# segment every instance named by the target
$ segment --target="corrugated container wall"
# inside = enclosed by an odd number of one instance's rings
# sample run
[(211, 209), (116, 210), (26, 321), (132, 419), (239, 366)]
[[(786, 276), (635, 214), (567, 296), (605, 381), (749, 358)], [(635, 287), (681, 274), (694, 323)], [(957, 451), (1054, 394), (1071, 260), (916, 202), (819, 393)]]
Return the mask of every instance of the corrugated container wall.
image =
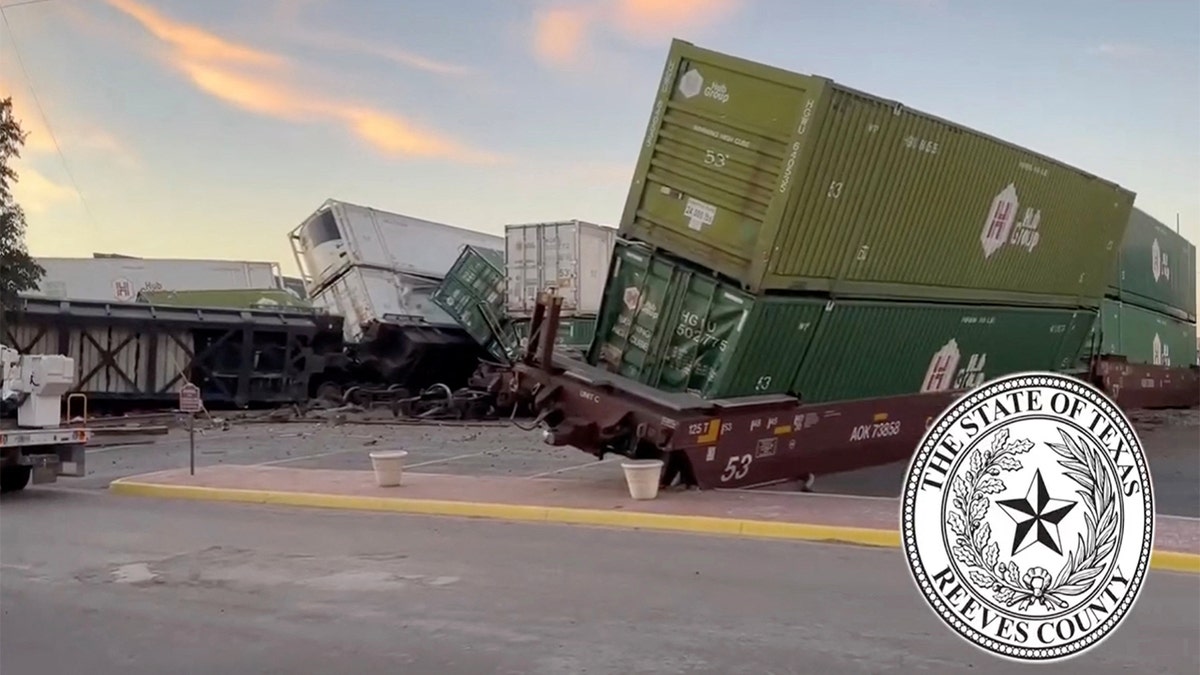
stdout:
[(805, 76), (702, 49), (676, 39), (671, 47), (620, 226), (622, 235), (648, 242), (739, 282), (747, 289), (833, 292), (840, 295), (1064, 306), (1096, 306), (1103, 292), (1135, 198), (1132, 192), (1051, 159), (964, 127), (840, 85), (825, 78)]
[(531, 317), (540, 293), (552, 288), (563, 298), (562, 316), (597, 314), (601, 303), (616, 232), (613, 228), (577, 220), (555, 222), (509, 225), (505, 227), (507, 279), (507, 307), (509, 314), (515, 317)]
[(455, 320), (429, 298), (439, 283), (424, 278), (365, 267), (353, 267), (325, 286), (311, 300), (314, 306), (344, 317), (344, 333), (348, 342), (361, 342), (366, 327), (379, 323), (403, 325), (459, 326)]
[(505, 284), (504, 253), (496, 250), (467, 246), (431, 296), (432, 301), (445, 311), (480, 345), (494, 357), (503, 360), (510, 356), (509, 352), (515, 348), (516, 336), (506, 320), (504, 288)]
[(400, 273), (441, 279), (455, 262), (463, 244), (503, 251), (503, 237), (328, 199), (317, 211), (289, 234), (289, 239), (310, 296), (316, 295), (320, 288), (352, 266), (371, 267)]
[(698, 268), (618, 239), (610, 281), (589, 359), (592, 363), (668, 392), (690, 391), (708, 398), (787, 393), (815, 402), (901, 395), (973, 387), (994, 376), (1022, 370), (1055, 370), (1072, 368), (1096, 315), (1090, 310), (1019, 307), (998, 307), (893, 301), (833, 301), (801, 296), (750, 295)]
[(687, 391), (714, 398), (786, 392), (804, 354), (826, 301), (800, 298), (756, 298), (730, 284), (719, 281), (711, 273), (618, 238), (613, 256), (612, 269), (589, 357), (591, 363), (665, 391)]
[(1119, 255), (1109, 281), (1109, 296), (1192, 321), (1196, 321), (1196, 246), (1171, 228), (1139, 209), (1134, 207)]
[[(596, 324), (596, 317), (561, 317), (556, 337), (555, 344), (575, 351), (586, 352), (590, 347), (595, 336)], [(531, 324), (530, 320), (513, 320), (511, 324), (518, 342), (516, 346), (518, 350), (527, 343)]]
[(101, 302), (134, 302), (141, 291), (233, 290), (238, 289), (279, 289), (281, 285), (278, 264), (267, 262), (186, 259), (151, 259), (116, 257), (90, 258), (64, 258), (44, 257), (36, 260), (46, 270), (37, 290), (21, 293), (26, 296)]
[(1004, 374), (1028, 370), (1072, 370), (1096, 315), (1088, 310), (998, 307), (879, 301), (843, 301), (835, 304), (823, 317), (812, 345), (790, 388), (805, 401), (818, 402), (967, 389)]
[(1185, 321), (1128, 303), (1106, 299), (1101, 310), (1099, 345), (1096, 351), (1100, 355), (1116, 355), (1126, 357), (1130, 363), (1152, 365), (1186, 367), (1197, 363), (1197, 331), (1195, 322)]

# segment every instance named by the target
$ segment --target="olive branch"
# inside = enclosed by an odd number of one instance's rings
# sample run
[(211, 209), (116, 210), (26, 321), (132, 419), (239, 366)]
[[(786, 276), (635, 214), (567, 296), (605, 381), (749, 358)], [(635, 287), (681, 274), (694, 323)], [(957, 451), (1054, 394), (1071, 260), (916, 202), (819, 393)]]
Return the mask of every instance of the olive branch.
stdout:
[(1023, 572), (1015, 562), (1000, 560), (1000, 545), (992, 539), (991, 526), (983, 520), (991, 504), (989, 496), (1001, 493), (1006, 487), (998, 477), (1003, 473), (1021, 470), (1022, 465), (1016, 455), (1027, 453), (1034, 445), (1027, 439), (1011, 440), (1007, 428), (996, 433), (990, 448), (980, 446), (970, 456), (968, 470), (954, 479), (952, 507), (947, 514), (948, 524), (955, 537), (951, 550), (957, 560), (971, 569), (968, 574), (977, 587), (992, 591), (995, 601), (1024, 610), (1035, 602), (1047, 608), (1068, 606), (1064, 598), (1077, 595), (1087, 590), (1104, 567), (1104, 561), (1116, 545), (1116, 508), (1114, 487), (1103, 478), (1105, 472), (1099, 456), (1060, 429), (1065, 445), (1047, 444), (1059, 457), (1066, 474), (1078, 485), (1087, 524), (1086, 536), (1081, 534), (1076, 548), (1053, 579), (1046, 569), (1034, 566)]
[(1106, 558), (1115, 550), (1118, 537), (1118, 516), (1116, 492), (1113, 482), (1105, 479), (1105, 468), (1099, 453), (1089, 450), (1086, 445), (1060, 428), (1059, 433), (1065, 444), (1048, 444), (1060, 458), (1059, 463), (1067, 474), (1080, 488), (1077, 492), (1084, 506), (1086, 532), (1079, 535), (1076, 549), (1069, 554), (1067, 562), (1046, 592), (1057, 595), (1075, 596), (1089, 589), (1097, 576), (1104, 570)]

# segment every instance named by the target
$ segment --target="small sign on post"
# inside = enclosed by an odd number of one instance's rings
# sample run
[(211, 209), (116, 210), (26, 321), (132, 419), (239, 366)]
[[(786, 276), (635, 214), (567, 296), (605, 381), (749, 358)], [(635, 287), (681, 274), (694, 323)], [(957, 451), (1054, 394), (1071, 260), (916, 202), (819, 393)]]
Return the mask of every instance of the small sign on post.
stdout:
[(179, 390), (179, 410), (187, 415), (189, 438), (189, 453), (190, 475), (195, 475), (195, 437), (194, 433), (195, 427), (194, 422), (196, 413), (203, 410), (203, 404), (199, 387), (191, 383), (187, 383)]

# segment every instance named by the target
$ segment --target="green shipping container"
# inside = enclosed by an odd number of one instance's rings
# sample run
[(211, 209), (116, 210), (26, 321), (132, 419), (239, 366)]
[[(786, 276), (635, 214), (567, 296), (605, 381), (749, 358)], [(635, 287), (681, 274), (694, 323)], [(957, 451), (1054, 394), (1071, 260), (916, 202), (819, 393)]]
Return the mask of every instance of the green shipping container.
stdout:
[[(556, 338), (556, 345), (574, 350), (587, 352), (594, 338), (596, 326), (596, 317), (565, 316), (560, 318), (559, 327)], [(523, 345), (528, 338), (531, 322), (527, 320), (517, 320), (512, 323), (517, 340)]]
[(1064, 309), (997, 307), (878, 301), (846, 301), (834, 304), (821, 320), (815, 339), (791, 385), (791, 390), (807, 402), (822, 402), (962, 389), (977, 386), (998, 376), (1025, 370), (1073, 370), (1096, 315), (1094, 311)]
[(1110, 278), (1108, 295), (1126, 302), (1176, 316), (1194, 322), (1197, 316), (1196, 293), (1196, 246), (1169, 227), (1139, 209), (1134, 207), (1118, 257)]
[(465, 246), (454, 264), (431, 296), (432, 301), (450, 315), (462, 328), (494, 357), (503, 361), (507, 359), (507, 352), (515, 343), (515, 338), (505, 316), (505, 263), (504, 252), (480, 247)]
[(141, 291), (138, 296), (139, 302), (155, 305), (208, 308), (219, 308), (296, 311), (313, 311), (312, 305), (289, 290), (273, 288), (264, 289), (235, 289), (164, 291)]
[(832, 292), (845, 296), (1095, 307), (1103, 293), (1135, 199), (1132, 192), (1055, 160), (961, 126), (843, 86), (825, 78), (802, 75), (710, 51), (676, 40), (672, 44), (620, 225), (620, 234), (646, 242), (733, 279), (750, 291), (777, 290)]
[(1197, 335), (1196, 324), (1127, 303), (1106, 299), (1101, 308), (1097, 353), (1101, 355), (1115, 355), (1127, 357), (1128, 362), (1138, 364), (1186, 367), (1197, 363)]
[(1088, 322), (1090, 327), (1075, 359), (1071, 366), (1059, 370), (1067, 372), (1083, 373), (1089, 369), (1092, 358), (1098, 353), (1100, 329), (1100, 317), (1105, 300), (1101, 302), (1101, 306), (1094, 310), (1090, 310), (1091, 316)]
[(827, 301), (823, 300), (781, 297), (757, 298), (701, 269), (618, 238), (615, 247), (589, 362), (668, 392), (690, 391), (708, 399), (785, 392), (804, 354)]

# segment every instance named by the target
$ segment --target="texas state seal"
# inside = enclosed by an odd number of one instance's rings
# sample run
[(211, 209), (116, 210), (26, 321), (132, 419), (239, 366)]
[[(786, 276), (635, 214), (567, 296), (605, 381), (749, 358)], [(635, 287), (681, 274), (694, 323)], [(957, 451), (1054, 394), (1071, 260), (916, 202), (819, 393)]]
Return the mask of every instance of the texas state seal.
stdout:
[(1141, 593), (1153, 545), (1154, 507), (1151, 477), (1140, 441), (1130, 421), (1108, 397), (1087, 383), (1056, 373), (1019, 373), (987, 382), (955, 402), (931, 425), (915, 453), (905, 480), (900, 527), (907, 563), (921, 596), (952, 630), (981, 649), (1006, 658), (1026, 662), (1048, 662), (1072, 657), (1096, 646), (1119, 626)]

